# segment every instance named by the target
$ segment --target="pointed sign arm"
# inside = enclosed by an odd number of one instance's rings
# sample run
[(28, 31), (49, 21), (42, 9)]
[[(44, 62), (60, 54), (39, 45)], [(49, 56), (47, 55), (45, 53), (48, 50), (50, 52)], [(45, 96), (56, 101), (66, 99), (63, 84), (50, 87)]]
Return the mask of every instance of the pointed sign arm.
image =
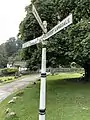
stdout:
[(34, 39), (27, 42), (22, 45), (22, 48), (26, 48), (33, 45), (40, 43), (43, 38), (43, 36), (41, 36), (39, 37)]
[(32, 3), (32, 12), (34, 15), (39, 24), (42, 29), (44, 33), (46, 33), (45, 29), (43, 25), (43, 23), (36, 9), (34, 5)]
[(71, 24), (72, 24), (72, 14), (71, 14), (68, 16), (58, 24), (54, 27), (48, 32), (45, 34), (44, 33), (43, 40), (46, 40), (52, 36), (57, 33)]

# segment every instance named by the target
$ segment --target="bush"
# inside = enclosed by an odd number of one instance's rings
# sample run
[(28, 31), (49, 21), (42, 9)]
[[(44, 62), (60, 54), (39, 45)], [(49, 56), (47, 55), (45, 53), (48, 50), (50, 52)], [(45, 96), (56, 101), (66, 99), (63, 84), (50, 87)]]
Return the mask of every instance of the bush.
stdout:
[(8, 78), (8, 80), (12, 80), (14, 78)]
[(0, 78), (0, 83), (2, 83), (3, 82)]
[(15, 75), (15, 73), (19, 71), (18, 70), (17, 68), (3, 68), (5, 69), (1, 69), (3, 70), (1, 71), (3, 75)]

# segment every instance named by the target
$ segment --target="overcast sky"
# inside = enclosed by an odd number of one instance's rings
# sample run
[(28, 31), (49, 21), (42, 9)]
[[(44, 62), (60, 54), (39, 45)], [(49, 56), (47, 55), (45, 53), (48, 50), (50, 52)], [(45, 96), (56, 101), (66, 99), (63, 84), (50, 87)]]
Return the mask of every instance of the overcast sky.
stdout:
[(30, 4), (30, 0), (0, 0), (0, 44), (3, 43), (11, 37), (16, 37), (17, 34), (19, 29), (19, 24), (23, 19), (25, 16), (25, 8), (24, 10), (25, 6), (26, 6)]

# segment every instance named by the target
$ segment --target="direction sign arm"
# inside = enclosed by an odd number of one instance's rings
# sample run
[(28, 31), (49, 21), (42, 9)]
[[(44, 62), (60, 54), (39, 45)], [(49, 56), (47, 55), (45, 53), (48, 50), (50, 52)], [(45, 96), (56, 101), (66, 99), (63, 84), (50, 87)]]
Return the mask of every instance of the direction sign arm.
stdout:
[(34, 5), (32, 3), (32, 12), (34, 15), (39, 24), (42, 29), (44, 33), (46, 33), (45, 29), (43, 25), (43, 23), (36, 9)]
[(55, 34), (63, 29), (72, 23), (72, 14), (71, 14), (67, 17), (54, 27), (48, 32), (45, 34), (44, 33), (44, 38), (43, 39), (45, 40), (49, 38)]
[(27, 42), (22, 45), (22, 48), (24, 48), (37, 44), (41, 42), (43, 38), (43, 35), (39, 37)]

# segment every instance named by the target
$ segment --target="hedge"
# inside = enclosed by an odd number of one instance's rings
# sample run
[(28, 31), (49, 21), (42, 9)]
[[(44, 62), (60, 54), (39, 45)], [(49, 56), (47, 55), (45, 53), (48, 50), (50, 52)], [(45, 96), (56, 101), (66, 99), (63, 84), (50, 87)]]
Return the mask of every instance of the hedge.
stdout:
[(18, 69), (16, 68), (5, 68), (1, 70), (2, 74), (5, 75), (15, 75), (16, 72), (18, 72)]

